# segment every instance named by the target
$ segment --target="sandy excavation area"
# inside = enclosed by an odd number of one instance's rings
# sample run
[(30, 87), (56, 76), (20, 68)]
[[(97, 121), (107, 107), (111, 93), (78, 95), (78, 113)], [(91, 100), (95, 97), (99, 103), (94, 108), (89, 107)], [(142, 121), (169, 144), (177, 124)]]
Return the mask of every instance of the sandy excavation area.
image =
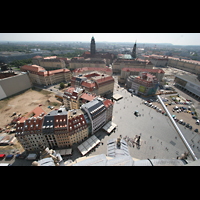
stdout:
[(16, 112), (17, 116), (20, 112), (22, 116), (33, 110), (35, 108), (40, 104), (42, 104), (41, 108), (47, 113), (51, 111), (48, 107), (49, 105), (54, 106), (55, 106), (54, 110), (55, 108), (59, 108), (62, 103), (55, 98), (55, 94), (50, 92), (37, 89), (31, 90), (33, 89), (30, 89), (22, 93), (6, 99), (0, 101), (0, 128), (4, 128), (7, 124), (9, 124), (14, 117), (9, 117), (15, 112)]

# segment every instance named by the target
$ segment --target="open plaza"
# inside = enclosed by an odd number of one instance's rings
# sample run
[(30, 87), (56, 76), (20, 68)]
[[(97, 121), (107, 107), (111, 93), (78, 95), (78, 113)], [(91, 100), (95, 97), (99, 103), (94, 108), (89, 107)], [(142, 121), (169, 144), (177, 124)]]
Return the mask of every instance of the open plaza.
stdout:
[[(152, 158), (161, 159), (175, 159), (182, 154), (187, 151), (187, 150), (180, 138), (178, 134), (171, 123), (168, 117), (158, 112), (154, 109), (143, 104), (142, 101), (148, 99), (143, 99), (140, 97), (133, 95), (123, 88), (117, 88), (117, 82), (115, 84), (114, 94), (119, 94), (124, 97), (120, 100), (115, 102), (113, 110), (113, 121), (117, 126), (116, 130), (109, 135), (102, 130), (97, 132), (95, 135), (101, 140), (101, 144), (94, 150), (89, 154), (89, 156), (101, 154), (106, 154), (107, 148), (107, 141), (110, 139), (115, 138), (121, 135), (123, 138), (127, 137), (133, 139), (139, 136), (141, 137), (140, 141), (140, 146), (133, 145), (128, 141), (130, 156), (136, 159), (154, 159)], [(200, 158), (200, 137), (199, 133), (195, 133), (194, 130), (190, 130), (179, 123), (178, 125), (197, 157)], [(139, 111), (139, 115), (137, 118), (134, 114), (135, 110)], [(187, 160), (192, 160), (190, 155)], [(163, 111), (163, 109), (160, 103), (159, 106)]]

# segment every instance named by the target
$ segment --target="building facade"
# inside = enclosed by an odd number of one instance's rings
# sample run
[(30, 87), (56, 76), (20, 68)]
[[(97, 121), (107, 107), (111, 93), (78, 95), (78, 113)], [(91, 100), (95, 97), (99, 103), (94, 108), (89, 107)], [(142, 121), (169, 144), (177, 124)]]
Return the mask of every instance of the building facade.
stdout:
[(62, 69), (67, 67), (68, 65), (69, 67), (69, 62), (68, 58), (63, 58), (55, 56), (46, 57), (42, 58), (41, 56), (36, 56), (32, 58), (32, 61), (33, 65), (36, 65), (44, 67), (44, 68), (49, 70), (52, 69), (52, 70), (57, 69)]
[(89, 134), (89, 131), (88, 126), (82, 111), (79, 109), (75, 109), (77, 110), (70, 110), (68, 113), (68, 131), (71, 145), (82, 142), (84, 139), (88, 138)]
[(139, 75), (141, 71), (142, 72), (146, 72), (151, 74), (155, 76), (157, 77), (155, 78), (157, 78), (159, 82), (161, 82), (164, 76), (165, 72), (161, 69), (151, 69), (135, 68), (122, 68), (120, 77), (119, 78), (119, 82), (121, 83), (125, 83), (128, 77), (128, 76), (133, 75)]
[(32, 83), (38, 85), (43, 85), (47, 86), (48, 85), (52, 85), (56, 83), (65, 82), (70, 82), (71, 78), (71, 74), (70, 70), (66, 69), (67, 68), (61, 69), (59, 69), (50, 71), (46, 71), (43, 67), (35, 65), (25, 65), (21, 67), (20, 70), (24, 72), (28, 72), (28, 74)]
[(74, 144), (81, 142), (89, 136), (89, 130), (91, 133), (91, 129), (87, 125), (92, 123), (87, 119), (85, 119), (84, 113), (79, 109), (66, 111), (63, 107), (58, 110), (54, 110), (46, 115), (42, 115), (42, 117), (34, 117), (19, 121), (16, 128), (16, 133), (15, 135), (17, 139), (26, 151), (39, 151), (41, 145), (51, 148), (65, 148), (70, 147)]
[(149, 59), (153, 64), (155, 67), (166, 67), (168, 63), (168, 57), (167, 56), (155, 55), (150, 55), (148, 56), (144, 55), (145, 59)]
[[(65, 148), (70, 147), (76, 143), (80, 143), (103, 127), (108, 121), (112, 120), (113, 102), (110, 100), (97, 97), (88, 103), (82, 105), (80, 109), (74, 109), (67, 111), (62, 106), (59, 110), (54, 110), (47, 114), (39, 107), (38, 107), (29, 113), (17, 123), (15, 136), (20, 143), (26, 151), (39, 151), (41, 146), (44, 146), (50, 148)], [(34, 117), (27, 118), (32, 113), (34, 113)]]
[(15, 136), (20, 143), (26, 151), (36, 151), (40, 149), (39, 146), (40, 145), (48, 146), (47, 141), (43, 134), (42, 135), (41, 129), (43, 122), (43, 117), (31, 117), (33, 118), (26, 119), (24, 122), (20, 121), (17, 123)]
[(200, 61), (190, 60), (183, 59), (172, 57), (168, 57), (168, 61), (167, 65), (173, 67), (186, 71), (196, 74), (199, 74), (200, 72)]
[(113, 102), (109, 99), (105, 99), (103, 102), (106, 108), (106, 123), (110, 121), (112, 121), (112, 117), (113, 109), (114, 102)]
[(82, 105), (89, 102), (93, 100), (96, 96), (97, 95), (86, 92), (83, 91), (86, 91), (80, 88), (79, 88), (70, 87), (66, 89), (63, 96), (63, 101), (66, 109), (70, 110), (73, 109), (79, 109), (81, 106)]
[(114, 74), (120, 74), (122, 69), (125, 68), (138, 68), (149, 69), (153, 69), (153, 65), (154, 66), (151, 62), (147, 60), (143, 60), (138, 58), (134, 59), (121, 59), (119, 58), (115, 60), (113, 64), (113, 69), (112, 69)]
[(80, 88), (79, 88), (70, 87), (66, 89), (63, 96), (63, 101), (66, 108), (67, 109), (79, 109), (80, 107), (79, 103), (80, 97), (82, 94), (84, 90)]
[(106, 108), (103, 102), (104, 99), (100, 98), (95, 98), (94, 100), (88, 103), (81, 106), (81, 110), (89, 116), (91, 122), (92, 134), (94, 134), (96, 132), (105, 125), (106, 121)]
[(148, 72), (141, 72), (139, 76), (136, 76), (132, 75), (127, 78), (126, 84), (127, 88), (129, 88), (133, 89), (136, 94), (140, 94), (145, 96), (154, 95), (155, 95), (156, 92), (158, 87), (158, 81), (156, 77), (152, 75), (147, 73)]
[(190, 94), (199, 99), (200, 99), (200, 81), (198, 80), (196, 75), (176, 75), (174, 81), (176, 86), (184, 90), (184, 91), (188, 91)]
[(90, 67), (86, 67), (82, 68), (78, 68), (74, 70), (73, 71), (73, 76), (76, 76), (82, 74), (89, 73), (94, 71), (98, 71), (98, 72), (106, 74), (112, 76), (112, 69), (107, 67), (105, 68), (98, 68), (94, 67), (96, 68)]
[(99, 95), (103, 96), (106, 95), (111, 94), (113, 93), (114, 85), (114, 78), (111, 76), (94, 71), (94, 72), (89, 73), (82, 75), (74, 76), (71, 80), (71, 86), (74, 87), (79, 87), (83, 88), (86, 92), (93, 93), (98, 96)]
[(93, 68), (106, 68), (106, 61), (105, 59), (97, 58), (88, 58), (86, 59), (82, 57), (74, 57), (76, 58), (72, 58), (69, 64), (71, 70), (74, 70), (78, 68), (92, 67)]

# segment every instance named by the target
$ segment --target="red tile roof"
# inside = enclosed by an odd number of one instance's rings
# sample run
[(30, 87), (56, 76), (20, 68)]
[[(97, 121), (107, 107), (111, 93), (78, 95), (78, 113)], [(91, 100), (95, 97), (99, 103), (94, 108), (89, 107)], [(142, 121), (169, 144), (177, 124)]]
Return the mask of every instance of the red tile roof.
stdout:
[(38, 59), (43, 57), (40, 56), (36, 56), (31, 59)]
[(109, 108), (109, 106), (114, 104), (114, 102), (113, 102), (109, 99), (107, 99), (103, 102), (107, 109), (108, 106)]
[(136, 68), (122, 68), (122, 71), (128, 71), (135, 72), (133, 71), (140, 72), (145, 72), (160, 73), (166, 73), (161, 69), (150, 69)]
[(75, 73), (77, 72), (92, 71), (101, 71), (99, 72), (103, 71), (104, 73), (104, 71), (107, 72), (112, 72), (112, 69), (108, 68), (109, 67), (104, 68), (92, 67), (86, 67), (82, 68), (78, 68), (72, 71)]
[(43, 116), (47, 114), (42, 108), (38, 106), (39, 107), (37, 107), (31, 111), (19, 120), (20, 122), (24, 122), (25, 120), (29, 118), (29, 116), (32, 112), (35, 113), (34, 117), (38, 117), (40, 114), (44, 113), (44, 115)]
[(112, 81), (114, 82), (114, 78), (111, 76), (107, 76), (109, 77), (103, 77), (99, 79), (96, 80), (98, 84), (104, 83), (109, 81), (113, 82)]
[(80, 84), (84, 87), (90, 88), (95, 87), (95, 83), (89, 83), (84, 81)]
[(35, 65), (25, 65), (20, 68), (22, 70), (26, 70), (30, 71), (37, 72), (44, 70), (46, 71), (43, 67)]
[(81, 96), (81, 98), (84, 100), (91, 101), (97, 96), (95, 94), (83, 93)]
[(70, 93), (72, 96), (72, 94), (75, 89), (76, 88), (71, 86), (65, 90), (64, 93)]

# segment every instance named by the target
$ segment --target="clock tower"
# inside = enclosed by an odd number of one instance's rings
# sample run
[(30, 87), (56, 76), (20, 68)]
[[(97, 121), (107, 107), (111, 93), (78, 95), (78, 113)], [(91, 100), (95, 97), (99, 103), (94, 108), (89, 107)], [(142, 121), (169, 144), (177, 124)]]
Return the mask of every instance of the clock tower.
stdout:
[(96, 47), (94, 37), (92, 37), (91, 42), (90, 49), (90, 53), (91, 55), (95, 55), (96, 51)]

